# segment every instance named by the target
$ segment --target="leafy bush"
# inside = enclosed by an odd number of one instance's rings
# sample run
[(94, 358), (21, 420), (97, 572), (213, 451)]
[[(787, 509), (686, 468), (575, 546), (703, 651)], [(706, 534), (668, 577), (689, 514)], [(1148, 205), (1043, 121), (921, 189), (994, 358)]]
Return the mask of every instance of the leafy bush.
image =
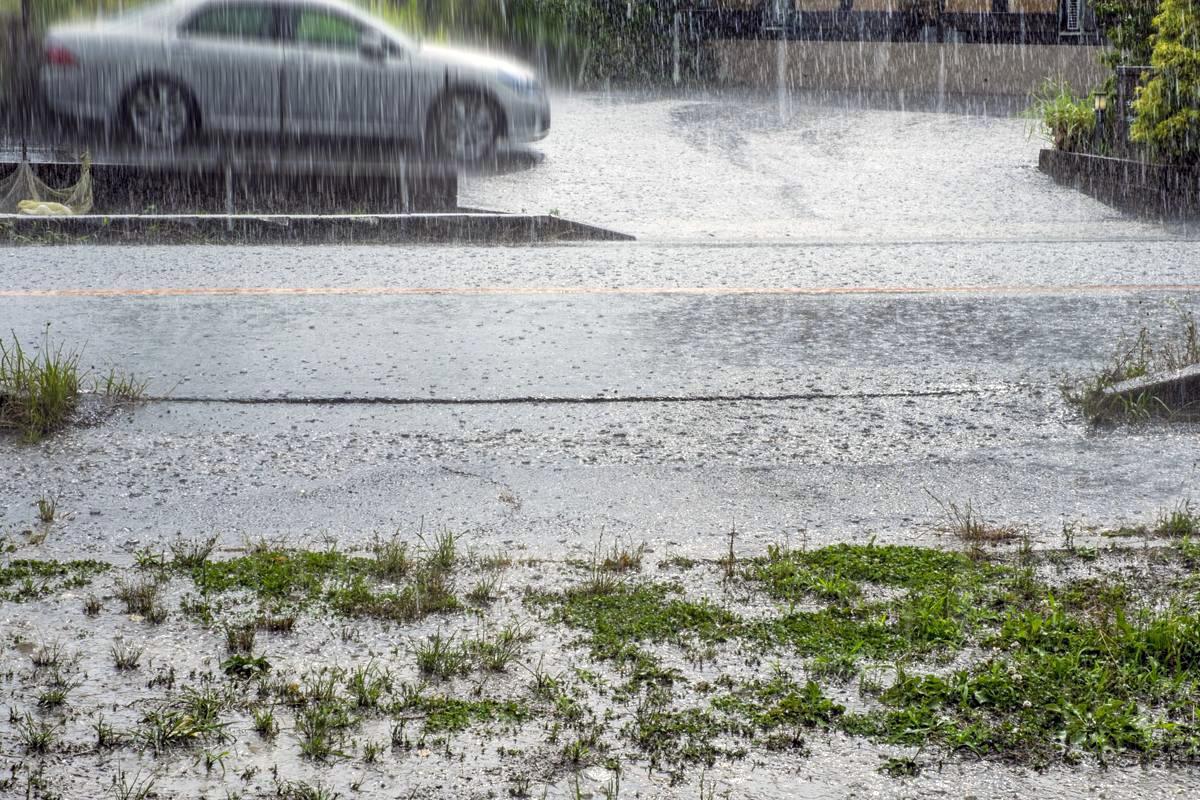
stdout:
[(1102, 61), (1108, 66), (1141, 66), (1150, 63), (1152, 44), (1152, 21), (1158, 9), (1158, 0), (1098, 0), (1094, 7), (1098, 27), (1103, 31), (1112, 49), (1102, 56)]
[(1190, 164), (1200, 162), (1200, 2), (1196, 0), (1163, 0), (1158, 14), (1154, 19), (1153, 52), (1150, 61), (1155, 70), (1150, 79), (1140, 88), (1133, 102), (1135, 117), (1130, 133), (1132, 140), (1147, 144), (1153, 157), (1177, 163)]
[(1064, 81), (1047, 80), (1035, 95), (1032, 107), (1026, 112), (1036, 123), (1057, 149), (1071, 151), (1083, 150), (1092, 138), (1095, 128), (1095, 116), (1087, 97), (1077, 98)]

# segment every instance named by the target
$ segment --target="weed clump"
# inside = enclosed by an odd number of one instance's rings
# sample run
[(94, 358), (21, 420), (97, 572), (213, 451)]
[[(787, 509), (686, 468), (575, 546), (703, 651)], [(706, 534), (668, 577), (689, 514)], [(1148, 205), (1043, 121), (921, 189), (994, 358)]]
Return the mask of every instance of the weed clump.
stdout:
[(17, 430), (27, 442), (36, 442), (66, 424), (77, 405), (80, 392), (79, 353), (52, 347), (46, 335), (40, 353), (31, 354), (26, 351), (14, 332), (11, 343), (0, 340), (0, 427)]

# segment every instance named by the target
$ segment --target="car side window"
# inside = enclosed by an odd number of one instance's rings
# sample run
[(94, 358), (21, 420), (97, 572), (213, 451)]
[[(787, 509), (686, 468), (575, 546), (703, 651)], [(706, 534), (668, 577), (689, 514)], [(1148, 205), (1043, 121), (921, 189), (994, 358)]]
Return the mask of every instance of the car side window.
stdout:
[(338, 14), (322, 9), (300, 9), (294, 23), (294, 41), (301, 46), (338, 50), (358, 50), (363, 28), (356, 22)]
[(266, 40), (275, 38), (274, 27), (274, 13), (272, 7), (266, 5), (248, 4), (219, 4), (205, 8), (194, 15), (183, 25), (183, 32), (189, 35), (213, 38), (241, 40)]

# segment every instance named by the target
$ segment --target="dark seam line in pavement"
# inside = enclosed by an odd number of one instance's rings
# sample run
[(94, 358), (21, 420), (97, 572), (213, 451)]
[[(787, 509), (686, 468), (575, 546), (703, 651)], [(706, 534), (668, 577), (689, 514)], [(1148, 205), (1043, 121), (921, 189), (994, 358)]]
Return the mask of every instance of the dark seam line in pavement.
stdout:
[(329, 397), (313, 396), (257, 398), (245, 397), (164, 396), (143, 398), (143, 401), (173, 403), (253, 405), (403, 405), (423, 406), (527, 405), (695, 403), (739, 402), (758, 401), (765, 402), (889, 398), (927, 398), (982, 394), (989, 390), (983, 388), (902, 392), (812, 393), (677, 396), (673, 395), (571, 397), (553, 396), (540, 397), (458, 398), (370, 397)]

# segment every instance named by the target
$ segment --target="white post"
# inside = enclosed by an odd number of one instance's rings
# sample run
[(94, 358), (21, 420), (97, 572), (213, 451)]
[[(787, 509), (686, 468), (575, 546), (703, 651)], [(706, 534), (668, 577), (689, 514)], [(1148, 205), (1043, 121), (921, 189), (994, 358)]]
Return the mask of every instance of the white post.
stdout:
[(228, 232), (233, 232), (233, 220), (232, 215), (234, 214), (233, 191), (232, 166), (227, 164), (224, 171), (225, 183), (225, 209), (227, 217), (226, 228)]
[(673, 71), (672, 75), (674, 85), (677, 86), (681, 83), (680, 62), (681, 55), (680, 30), (680, 13), (675, 10), (673, 18), (673, 39), (672, 43), (673, 57)]

